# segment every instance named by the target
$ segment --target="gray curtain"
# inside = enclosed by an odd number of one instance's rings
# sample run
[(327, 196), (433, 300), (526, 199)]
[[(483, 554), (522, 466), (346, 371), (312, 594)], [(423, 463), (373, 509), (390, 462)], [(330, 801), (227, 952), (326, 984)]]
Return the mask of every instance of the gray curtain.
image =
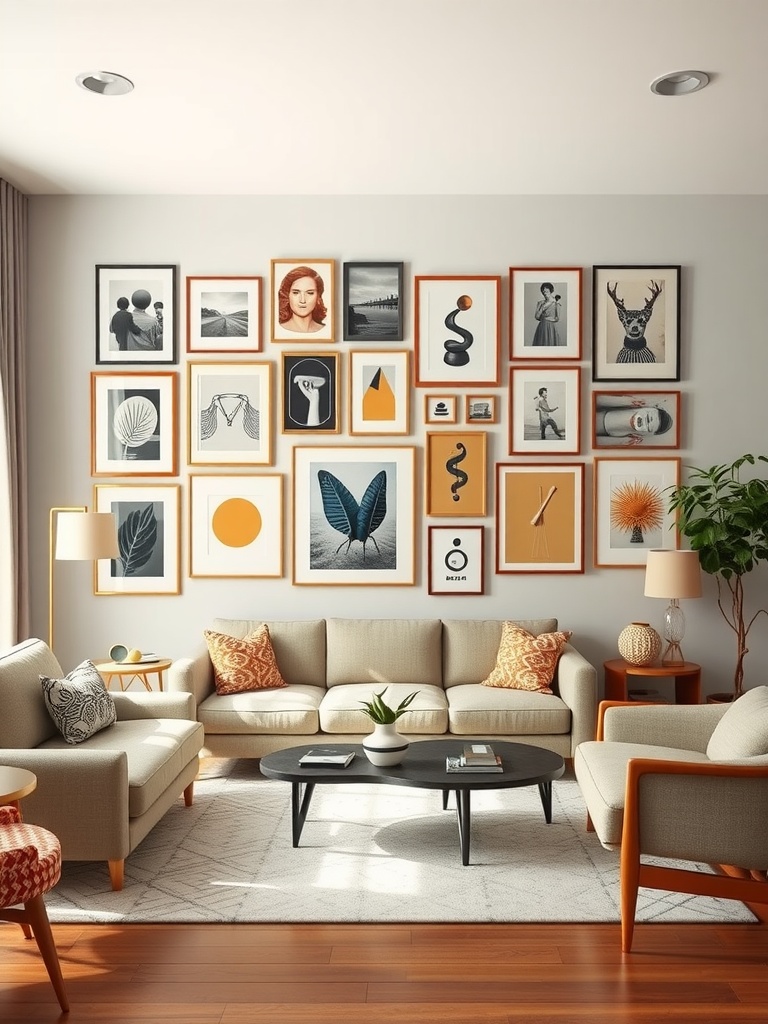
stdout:
[(0, 178), (0, 651), (29, 636), (28, 540), (27, 536), (26, 377), (27, 198), (7, 182)]

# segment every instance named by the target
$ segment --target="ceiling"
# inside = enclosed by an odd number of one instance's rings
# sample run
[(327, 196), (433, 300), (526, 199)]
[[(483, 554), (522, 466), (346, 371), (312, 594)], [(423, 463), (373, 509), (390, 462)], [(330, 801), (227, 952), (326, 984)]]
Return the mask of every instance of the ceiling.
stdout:
[[(30, 194), (754, 194), (768, 191), (768, 108), (768, 0), (76, 0), (0, 0), (0, 176)], [(679, 69), (703, 70), (711, 75), (710, 87), (693, 95), (663, 98), (649, 92), (652, 79)], [(118, 71), (136, 83), (131, 95), (109, 97), (90, 94), (74, 84), (79, 72)]]

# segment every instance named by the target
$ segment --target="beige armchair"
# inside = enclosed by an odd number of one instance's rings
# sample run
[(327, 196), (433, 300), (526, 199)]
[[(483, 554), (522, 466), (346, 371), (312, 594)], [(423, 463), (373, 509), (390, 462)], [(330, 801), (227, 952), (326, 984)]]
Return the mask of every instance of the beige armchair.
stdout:
[[(605, 848), (620, 850), (622, 951), (631, 951), (638, 886), (759, 903), (768, 903), (768, 687), (762, 686), (748, 691), (731, 705), (646, 705), (609, 701), (600, 704), (597, 739), (579, 744), (574, 761), (575, 772), (587, 806), (589, 826)], [(648, 857), (692, 862), (690, 868), (645, 863)], [(694, 864), (711, 865), (712, 873), (695, 869)]]

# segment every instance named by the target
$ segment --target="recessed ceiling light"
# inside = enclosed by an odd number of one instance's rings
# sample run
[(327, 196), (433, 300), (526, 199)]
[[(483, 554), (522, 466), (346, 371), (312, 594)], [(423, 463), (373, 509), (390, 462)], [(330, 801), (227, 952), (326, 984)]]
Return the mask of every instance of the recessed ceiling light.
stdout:
[(654, 80), (650, 86), (652, 92), (664, 96), (672, 96), (685, 95), (703, 89), (709, 82), (709, 75), (701, 71), (686, 70), (669, 73)]
[(135, 85), (127, 78), (119, 74), (103, 71), (92, 71), (78, 75), (76, 81), (79, 86), (91, 92), (103, 95), (122, 95), (131, 92)]

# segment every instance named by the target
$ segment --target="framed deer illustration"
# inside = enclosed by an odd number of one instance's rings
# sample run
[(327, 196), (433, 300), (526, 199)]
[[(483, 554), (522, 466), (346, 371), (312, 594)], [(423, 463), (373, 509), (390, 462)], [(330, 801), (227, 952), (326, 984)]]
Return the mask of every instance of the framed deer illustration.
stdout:
[(593, 350), (592, 381), (617, 381), (648, 382), (680, 380), (680, 266), (593, 266)]

